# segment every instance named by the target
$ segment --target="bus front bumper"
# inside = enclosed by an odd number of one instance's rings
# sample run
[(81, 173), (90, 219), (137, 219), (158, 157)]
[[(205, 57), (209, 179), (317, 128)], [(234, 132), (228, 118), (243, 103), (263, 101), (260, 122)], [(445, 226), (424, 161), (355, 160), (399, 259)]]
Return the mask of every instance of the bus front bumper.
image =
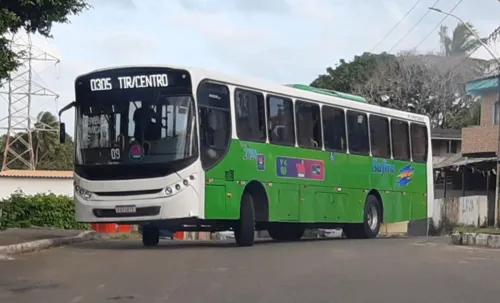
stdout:
[(130, 197), (125, 197), (115, 196), (112, 200), (108, 199), (104, 200), (87, 200), (77, 194), (74, 195), (75, 205), (75, 217), (77, 222), (88, 223), (111, 222), (143, 222), (159, 220), (175, 219), (192, 217), (196, 218), (200, 217), (200, 209), (199, 196), (193, 187), (188, 187), (173, 196), (165, 197), (144, 198), (130, 199)]

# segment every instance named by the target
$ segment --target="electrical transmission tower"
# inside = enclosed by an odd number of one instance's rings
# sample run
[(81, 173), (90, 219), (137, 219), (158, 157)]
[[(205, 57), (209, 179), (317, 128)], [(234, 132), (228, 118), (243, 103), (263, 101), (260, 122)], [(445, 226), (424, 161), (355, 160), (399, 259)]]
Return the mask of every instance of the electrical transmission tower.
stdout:
[(5, 143), (5, 148), (3, 154), (2, 171), (10, 169), (15, 162), (18, 170), (20, 163), (24, 169), (31, 170), (35, 170), (36, 166), (35, 153), (33, 143), (33, 133), (42, 131), (57, 132), (58, 130), (38, 121), (32, 117), (31, 108), (33, 96), (41, 97), (50, 96), (57, 99), (58, 95), (49, 89), (34, 81), (33, 77), (36, 73), (33, 66), (34, 62), (39, 61), (52, 61), (58, 64), (59, 60), (53, 56), (33, 46), (29, 33), (27, 36), (19, 35), (13, 35), (10, 41), (10, 50), (17, 54), (20, 65), (17, 69), (10, 74), (10, 78), (2, 85), (0, 82), (0, 87), (4, 87), (7, 91), (0, 91), (0, 94), (7, 95), (8, 107), (8, 116), (0, 120), (1, 123), (7, 121), (7, 127), (1, 127), (0, 129), (6, 130)]

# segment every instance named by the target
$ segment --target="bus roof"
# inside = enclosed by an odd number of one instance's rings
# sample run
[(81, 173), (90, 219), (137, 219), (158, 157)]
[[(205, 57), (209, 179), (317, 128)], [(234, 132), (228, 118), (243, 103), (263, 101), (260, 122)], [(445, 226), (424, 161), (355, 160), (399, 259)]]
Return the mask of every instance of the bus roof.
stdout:
[(327, 95), (346, 99), (361, 102), (367, 103), (366, 99), (360, 96), (340, 92), (332, 90), (322, 89), (317, 88), (306, 85), (300, 84), (293, 84), (289, 85), (286, 86), (288, 86), (299, 89)]
[(233, 76), (222, 73), (201, 68), (184, 66), (166, 65), (139, 65), (135, 66), (118, 66), (99, 69), (80, 75), (75, 79), (94, 73), (108, 70), (130, 68), (161, 67), (185, 70), (189, 72), (193, 80), (197, 81), (201, 81), (205, 79), (237, 86), (244, 88), (263, 91), (263, 92), (281, 95), (290, 98), (316, 102), (322, 104), (337, 106), (352, 110), (360, 110), (372, 114), (376, 114), (384, 116), (388, 116), (421, 123), (430, 124), (428, 116), (388, 108), (368, 103), (362, 97), (349, 94), (318, 89), (303, 85), (294, 84), (294, 86), (278, 84), (263, 80)]

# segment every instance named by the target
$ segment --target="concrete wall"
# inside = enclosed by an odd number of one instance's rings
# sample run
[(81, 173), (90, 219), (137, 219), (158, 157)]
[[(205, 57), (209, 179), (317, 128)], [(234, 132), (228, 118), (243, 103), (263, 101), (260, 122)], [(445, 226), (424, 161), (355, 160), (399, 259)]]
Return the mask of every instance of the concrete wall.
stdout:
[(45, 178), (2, 177), (0, 179), (0, 200), (8, 197), (17, 190), (20, 189), (27, 195), (33, 195), (39, 193), (53, 193), (59, 195), (73, 196), (73, 179)]
[(487, 196), (469, 196), (465, 197), (440, 199), (435, 199), (434, 203), (432, 220), (434, 225), (434, 228), (439, 230), (447, 225), (482, 226), (487, 225), (488, 209), (488, 203)]

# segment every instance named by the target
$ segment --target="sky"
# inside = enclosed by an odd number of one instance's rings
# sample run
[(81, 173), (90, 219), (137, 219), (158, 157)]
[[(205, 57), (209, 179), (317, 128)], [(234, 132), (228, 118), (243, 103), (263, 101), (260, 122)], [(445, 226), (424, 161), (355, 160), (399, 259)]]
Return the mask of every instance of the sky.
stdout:
[[(43, 109), (55, 113), (66, 104), (74, 100), (74, 80), (79, 75), (102, 67), (148, 64), (192, 66), (205, 68), (240, 76), (246, 76), (268, 80), (283, 84), (297, 83), (309, 84), (329, 66), (335, 66), (340, 59), (350, 60), (366, 51), (380, 52), (387, 51), (395, 52), (413, 49), (422, 52), (439, 51), (439, 39), (437, 31), (431, 32), (445, 15), (432, 11), (415, 27), (417, 23), (437, 0), (422, 0), (408, 16), (378, 47), (373, 49), (417, 1), (414, 0), (171, 0), (88, 0), (94, 8), (71, 18), (71, 24), (55, 24), (52, 31), (53, 38), (31, 37), (38, 53), (46, 52), (61, 61), (36, 62), (34, 81), (60, 96), (56, 99), (52, 97), (34, 97), (32, 107), (33, 117)], [(500, 5), (498, 0), (464, 0), (453, 13), (474, 25), (483, 37), (490, 33), (499, 25)], [(460, 0), (440, 0), (436, 6), (444, 11), (448, 11)], [(62, 116), (69, 133), (73, 126), (73, 112), (69, 111)], [(0, 120), (7, 115), (7, 99), (0, 95)], [(472, 56), (485, 59), (492, 59), (484, 49), (480, 49)], [(453, 28), (458, 21), (449, 17), (443, 24)], [(500, 56), (500, 44), (493, 46), (496, 55)], [(5, 121), (0, 121), (0, 127), (6, 126)], [(18, 36), (21, 41), (26, 41), (26, 37)], [(420, 43), (430, 33), (429, 37)]]

